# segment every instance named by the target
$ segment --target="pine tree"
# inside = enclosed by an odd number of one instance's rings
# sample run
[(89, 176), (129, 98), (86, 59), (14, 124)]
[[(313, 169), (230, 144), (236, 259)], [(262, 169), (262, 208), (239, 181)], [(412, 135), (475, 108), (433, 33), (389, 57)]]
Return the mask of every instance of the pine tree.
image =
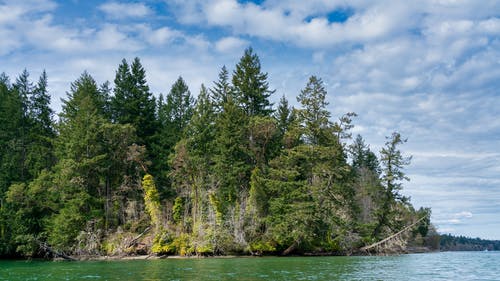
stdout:
[(37, 84), (34, 89), (32, 94), (30, 98), (30, 114), (31, 118), (35, 121), (40, 128), (41, 132), (43, 132), (45, 136), (50, 137), (54, 136), (53, 127), (53, 118), (54, 112), (50, 106), (50, 96), (47, 89), (47, 75), (44, 69), (41, 75)]
[(23, 102), (20, 96), (10, 83), (9, 78), (3, 72), (0, 76), (0, 140), (2, 144), (0, 147), (0, 195), (3, 196), (12, 182), (17, 181), (21, 181), (21, 174), (22, 152), (20, 149), (21, 142), (19, 133), (24, 123), (25, 118), (23, 112)]
[(361, 136), (358, 134), (354, 142), (349, 148), (349, 153), (352, 160), (353, 176), (353, 185), (355, 192), (356, 209), (357, 219), (360, 224), (360, 231), (362, 236), (368, 239), (372, 238), (373, 231), (376, 226), (376, 220), (375, 215), (382, 203), (382, 199), (384, 195), (384, 189), (380, 181), (380, 169), (379, 162), (375, 154), (370, 149)]
[[(169, 128), (170, 134), (178, 138), (182, 136), (184, 130), (188, 124), (193, 114), (194, 100), (187, 85), (182, 77), (179, 77), (174, 84), (173, 84), (169, 93), (166, 97), (166, 102), (164, 107), (159, 109), (162, 111), (162, 116), (165, 116), (166, 120), (162, 120), (164, 123), (164, 127)], [(173, 144), (175, 144), (174, 140)]]
[(22, 116), (20, 120), (20, 125), (17, 129), (18, 133), (17, 135), (18, 147), (21, 159), (20, 160), (20, 176), (21, 181), (25, 181), (31, 178), (29, 174), (29, 168), (27, 162), (28, 153), (30, 142), (29, 135), (29, 131), (32, 124), (29, 115), (30, 103), (29, 99), (34, 89), (33, 83), (29, 81), (29, 73), (25, 68), (22, 73), (16, 80), (13, 86), (13, 89), (18, 96), (21, 102), (22, 108)]
[(155, 136), (155, 141), (153, 149), (153, 153), (156, 157), (153, 162), (153, 170), (152, 172), (156, 174), (157, 184), (165, 190), (169, 184), (168, 179), (168, 174), (170, 171), (168, 164), (170, 155), (174, 152), (175, 146), (180, 139), (184, 136), (184, 132), (193, 114), (194, 100), (187, 85), (181, 76), (180, 76), (172, 86), (164, 102), (161, 96), (158, 104), (159, 128)]
[(236, 67), (233, 73), (232, 82), (234, 91), (237, 98), (237, 102), (244, 110), (248, 116), (254, 116), (258, 115), (263, 116), (269, 116), (273, 111), (271, 108), (272, 104), (270, 103), (269, 98), (275, 91), (269, 89), (269, 84), (267, 80), (267, 73), (262, 73), (259, 57), (254, 53), (252, 48), (247, 48)]
[(43, 71), (36, 86), (30, 95), (29, 114), (31, 126), (29, 134), (29, 144), (27, 156), (27, 164), (30, 174), (34, 177), (38, 176), (38, 173), (44, 169), (48, 169), (54, 165), (55, 161), (55, 156), (53, 152), (53, 142), (56, 135), (54, 130), (53, 117), (54, 113), (50, 106), (50, 96), (47, 91), (47, 76), (45, 71)]
[(60, 115), (60, 121), (58, 125), (59, 136), (57, 142), (56, 152), (59, 159), (68, 162), (80, 179), (79, 184), (82, 189), (92, 195), (101, 194), (99, 178), (95, 176), (98, 175), (104, 161), (104, 149), (101, 143), (102, 137), (102, 127), (105, 123), (103, 98), (97, 87), (95, 80), (85, 71), (76, 81), (71, 84), (71, 91), (67, 94), (69, 99), (63, 99), (62, 111)]
[(369, 147), (364, 141), (361, 135), (357, 135), (355, 140), (353, 144), (349, 148), (349, 152), (351, 156), (352, 160), (352, 167), (356, 170), (366, 169), (374, 174), (378, 176), (380, 172), (379, 162), (376, 155), (371, 151)]
[(329, 119), (331, 115), (327, 109), (328, 103), (326, 99), (327, 92), (323, 85), (323, 81), (315, 76), (311, 76), (305, 88), (301, 92), (297, 98), (297, 101), (301, 103), (302, 108), (298, 113), (300, 120), (304, 127), (305, 131), (304, 137), (306, 142), (315, 145), (325, 145), (331, 143), (333, 135), (332, 124)]
[(13, 219), (15, 211), (10, 207), (6, 201), (6, 193), (13, 182), (21, 182), (20, 164), (22, 159), (20, 147), (19, 134), (19, 129), (23, 123), (23, 103), (17, 92), (13, 88), (7, 75), (3, 72), (0, 76), (0, 142), (2, 145), (0, 147), (0, 255), (13, 254), (16, 248), (14, 240), (15, 236), (14, 230)]
[(374, 236), (377, 237), (382, 233), (384, 227), (389, 227), (390, 231), (394, 231), (400, 226), (400, 222), (396, 221), (397, 210), (396, 206), (400, 203), (407, 204), (408, 198), (402, 195), (400, 192), (402, 188), (401, 181), (410, 180), (403, 171), (404, 167), (410, 163), (411, 157), (403, 156), (402, 152), (399, 150), (398, 146), (405, 143), (407, 140), (402, 138), (400, 134), (395, 131), (390, 137), (387, 137), (387, 142), (380, 152), (381, 157), (380, 160), (382, 168), (382, 175), (381, 179), (384, 189), (384, 193), (382, 197), (382, 203), (380, 208), (377, 213), (378, 223), (374, 231)]
[(214, 105), (209, 96), (207, 88), (202, 83), (199, 95), (198, 95), (191, 119), (188, 126), (186, 128), (186, 132), (185, 134), (188, 139), (188, 144), (189, 148), (196, 156), (206, 158), (206, 163), (213, 154), (213, 149), (215, 134), (215, 114)]
[(156, 129), (156, 101), (150, 92), (147, 84), (145, 71), (139, 59), (136, 56), (130, 67), (124, 58), (116, 71), (115, 82), (114, 95), (111, 101), (112, 116), (114, 121), (121, 124), (131, 124), (135, 128), (141, 144), (149, 145), (150, 139), (154, 134)]
[(102, 143), (103, 137), (102, 127), (105, 123), (103, 98), (97, 87), (95, 80), (85, 71), (71, 86), (70, 92), (67, 93), (68, 98), (63, 100), (62, 110), (60, 114), (58, 128), (59, 134), (56, 144), (56, 154), (59, 160), (54, 168), (53, 193), (54, 200), (57, 204), (57, 212), (47, 219), (47, 225), (45, 230), (48, 234), (47, 240), (50, 245), (57, 249), (71, 252), (75, 250), (76, 237), (86, 226), (88, 221), (97, 220), (102, 217), (103, 206), (100, 200), (105, 196), (105, 189), (102, 183), (102, 171), (106, 165), (106, 154)]
[(289, 127), (293, 121), (295, 117), (294, 115), (293, 108), (289, 106), (289, 103), (285, 96), (286, 95), (283, 95), (280, 100), (276, 113), (276, 119), (278, 123), (278, 127), (282, 136), (287, 132)]
[(230, 203), (234, 203), (238, 197), (240, 191), (247, 190), (251, 169), (251, 159), (248, 153), (248, 118), (241, 108), (236, 105), (231, 98), (225, 103), (223, 111), (216, 121), (215, 154), (214, 158), (215, 162), (215, 174), (219, 183), (218, 195), (220, 202)]
[(210, 94), (211, 92), (215, 110), (215, 112), (220, 113), (222, 110), (223, 106), (228, 100), (228, 96), (231, 96), (234, 100), (233, 90), (230, 84), (229, 79), (229, 74), (225, 65), (224, 65), (219, 73), (218, 77), (218, 81), (213, 81), (214, 85), (212, 89), (210, 89)]

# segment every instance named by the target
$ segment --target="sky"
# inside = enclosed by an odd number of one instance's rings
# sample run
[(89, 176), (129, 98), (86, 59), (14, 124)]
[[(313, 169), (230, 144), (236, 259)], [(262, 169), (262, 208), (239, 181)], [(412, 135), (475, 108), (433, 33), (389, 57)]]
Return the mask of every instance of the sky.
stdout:
[(322, 78), (328, 92), (329, 107), (334, 120), (347, 112), (356, 112), (353, 133), (362, 135), (373, 151), (379, 151), (393, 131), (399, 131), (408, 141), (400, 149), (414, 158), (405, 171), (412, 180), (404, 184), (404, 194), (410, 196), (414, 206), (432, 207), (432, 220), (440, 232), (490, 239), (500, 239), (500, 1), (452, 0), (391, 1), (291, 0), (238, 1), (234, 0), (148, 0), (144, 1), (44, 0), (0, 0), (0, 72), (4, 72), (14, 80), (25, 68), (30, 72), (32, 81), (36, 81), (43, 70), (47, 71), (53, 108), (58, 112), (71, 83), (86, 69), (99, 83), (113, 81), (116, 69), (123, 58), (129, 60), (139, 56), (146, 71), (148, 84), (155, 95), (168, 93), (173, 82), (180, 76), (186, 80), (193, 94), (197, 94), (202, 83), (210, 87), (224, 64), (231, 72), (246, 48), (252, 47), (260, 58), (263, 71), (268, 73), (270, 86), (277, 91), (271, 99), (276, 103), (283, 94), (295, 105), (297, 96), (312, 74)]

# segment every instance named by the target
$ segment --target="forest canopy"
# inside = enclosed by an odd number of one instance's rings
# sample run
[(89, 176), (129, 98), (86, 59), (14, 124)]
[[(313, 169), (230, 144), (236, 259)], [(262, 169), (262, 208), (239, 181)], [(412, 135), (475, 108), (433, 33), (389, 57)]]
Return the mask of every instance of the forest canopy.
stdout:
[(99, 85), (89, 73), (83, 72), (71, 85), (57, 119), (51, 107), (47, 73), (43, 73), (34, 83), (26, 70), (12, 81), (5, 73), (0, 76), (0, 255), (34, 257), (59, 252), (73, 255), (170, 254), (186, 255), (267, 254), (292, 254), (317, 253), (350, 254), (363, 246), (377, 241), (425, 217), (419, 225), (404, 237), (404, 244), (424, 245), (432, 231), (429, 208), (415, 209), (401, 192), (407, 178), (404, 169), (412, 160), (399, 150), (406, 140), (397, 132), (391, 134), (377, 156), (360, 135), (352, 136), (354, 112), (333, 118), (328, 108), (327, 90), (321, 78), (312, 75), (297, 96), (297, 109), (283, 96), (276, 105), (271, 102), (275, 90), (270, 87), (267, 73), (262, 70), (259, 56), (249, 47), (231, 72), (223, 65), (216, 80), (194, 96), (182, 77), (178, 78), (165, 96), (156, 96), (150, 91), (145, 70), (138, 57), (129, 62), (124, 58), (117, 68), (114, 81)]

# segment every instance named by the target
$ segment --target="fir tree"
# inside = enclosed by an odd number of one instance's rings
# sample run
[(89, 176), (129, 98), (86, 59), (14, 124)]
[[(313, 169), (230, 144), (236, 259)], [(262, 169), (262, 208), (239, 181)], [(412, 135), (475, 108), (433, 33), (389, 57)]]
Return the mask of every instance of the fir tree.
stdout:
[(401, 181), (409, 179), (403, 171), (404, 167), (410, 163), (411, 157), (403, 156), (402, 152), (399, 150), (398, 146), (405, 143), (407, 139), (403, 139), (399, 133), (395, 132), (389, 137), (387, 137), (387, 142), (380, 152), (381, 157), (380, 160), (382, 168), (382, 174), (381, 179), (384, 189), (381, 206), (377, 213), (378, 222), (373, 234), (377, 238), (382, 232), (384, 227), (388, 227), (392, 232), (398, 228), (401, 222), (395, 220), (397, 213), (397, 204), (400, 203), (406, 204), (409, 199), (401, 194), (402, 185)]
[(153, 154), (157, 156), (153, 164), (153, 171), (156, 175), (158, 185), (163, 187), (164, 191), (168, 186), (168, 173), (170, 173), (170, 169), (168, 166), (169, 157), (174, 151), (176, 143), (184, 136), (184, 132), (193, 114), (194, 100), (187, 85), (181, 76), (171, 87), (165, 102), (161, 97), (158, 104), (159, 128), (156, 134), (153, 150)]
[(331, 142), (333, 132), (331, 128), (332, 125), (329, 119), (330, 117), (330, 113), (326, 108), (328, 105), (326, 98), (327, 93), (325, 87), (324, 89), (323, 81), (315, 76), (311, 76), (305, 88), (301, 92), (297, 98), (297, 101), (301, 103), (302, 108), (299, 112), (299, 117), (305, 129), (305, 141), (313, 145), (323, 145)]
[(224, 65), (218, 75), (218, 80), (213, 82), (214, 86), (210, 90), (210, 91), (215, 109), (215, 112), (220, 113), (222, 110), (224, 104), (228, 101), (228, 97), (231, 96), (234, 100), (233, 90), (230, 84), (229, 79), (229, 74), (225, 65)]
[(248, 116), (254, 116), (258, 115), (263, 116), (269, 116), (272, 112), (271, 105), (269, 98), (275, 91), (269, 89), (269, 84), (267, 80), (267, 73), (263, 73), (261, 70), (260, 58), (254, 53), (252, 48), (247, 48), (236, 67), (233, 73), (232, 82), (234, 91), (237, 98), (237, 102), (244, 110)]
[(149, 145), (150, 139), (154, 134), (156, 129), (156, 102), (150, 91), (146, 81), (146, 76), (145, 71), (139, 59), (135, 58), (130, 67), (124, 58), (116, 71), (115, 82), (114, 95), (111, 101), (112, 116), (114, 121), (121, 124), (131, 124), (135, 128), (141, 144)]
[(55, 136), (55, 132), (53, 126), (53, 111), (50, 107), (50, 96), (47, 91), (47, 76), (45, 71), (43, 71), (38, 82), (30, 96), (30, 101), (29, 112), (31, 127), (29, 134), (30, 144), (28, 149), (27, 162), (30, 174), (35, 178), (41, 170), (50, 168), (55, 162), (55, 158), (53, 150), (53, 143)]

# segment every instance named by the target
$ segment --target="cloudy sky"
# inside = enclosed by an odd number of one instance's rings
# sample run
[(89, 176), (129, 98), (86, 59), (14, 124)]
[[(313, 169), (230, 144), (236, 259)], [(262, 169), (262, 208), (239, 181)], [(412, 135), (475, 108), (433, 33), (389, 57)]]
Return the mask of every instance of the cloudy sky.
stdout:
[(113, 80), (115, 71), (122, 58), (130, 60), (139, 55), (147, 72), (148, 83), (155, 94), (167, 93), (178, 75), (183, 76), (195, 95), (202, 83), (211, 86), (223, 64), (232, 70), (245, 48), (252, 46), (261, 59), (263, 70), (268, 72), (271, 86), (277, 90), (273, 98), (276, 102), (282, 94), (293, 102), (310, 75), (317, 75), (326, 82), (331, 110), (336, 117), (351, 111), (358, 112), (354, 132), (362, 135), (374, 150), (378, 151), (392, 131), (398, 131), (409, 140), (401, 149), (408, 155), (413, 155), (412, 165), (406, 170), (411, 179), (405, 186), (404, 194), (410, 195), (415, 206), (432, 207), (433, 221), (441, 232), (500, 240), (500, 1), (452, 0), (391, 1), (289, 0), (245, 1), (227, 0), (105, 1), (83, 0), (56, 1), (50, 0), (0, 0), (0, 72), (5, 72), (13, 79), (26, 67), (35, 81), (43, 69), (47, 70), (53, 108), (60, 111), (60, 98), (65, 96), (70, 84), (86, 69), (100, 83)]

